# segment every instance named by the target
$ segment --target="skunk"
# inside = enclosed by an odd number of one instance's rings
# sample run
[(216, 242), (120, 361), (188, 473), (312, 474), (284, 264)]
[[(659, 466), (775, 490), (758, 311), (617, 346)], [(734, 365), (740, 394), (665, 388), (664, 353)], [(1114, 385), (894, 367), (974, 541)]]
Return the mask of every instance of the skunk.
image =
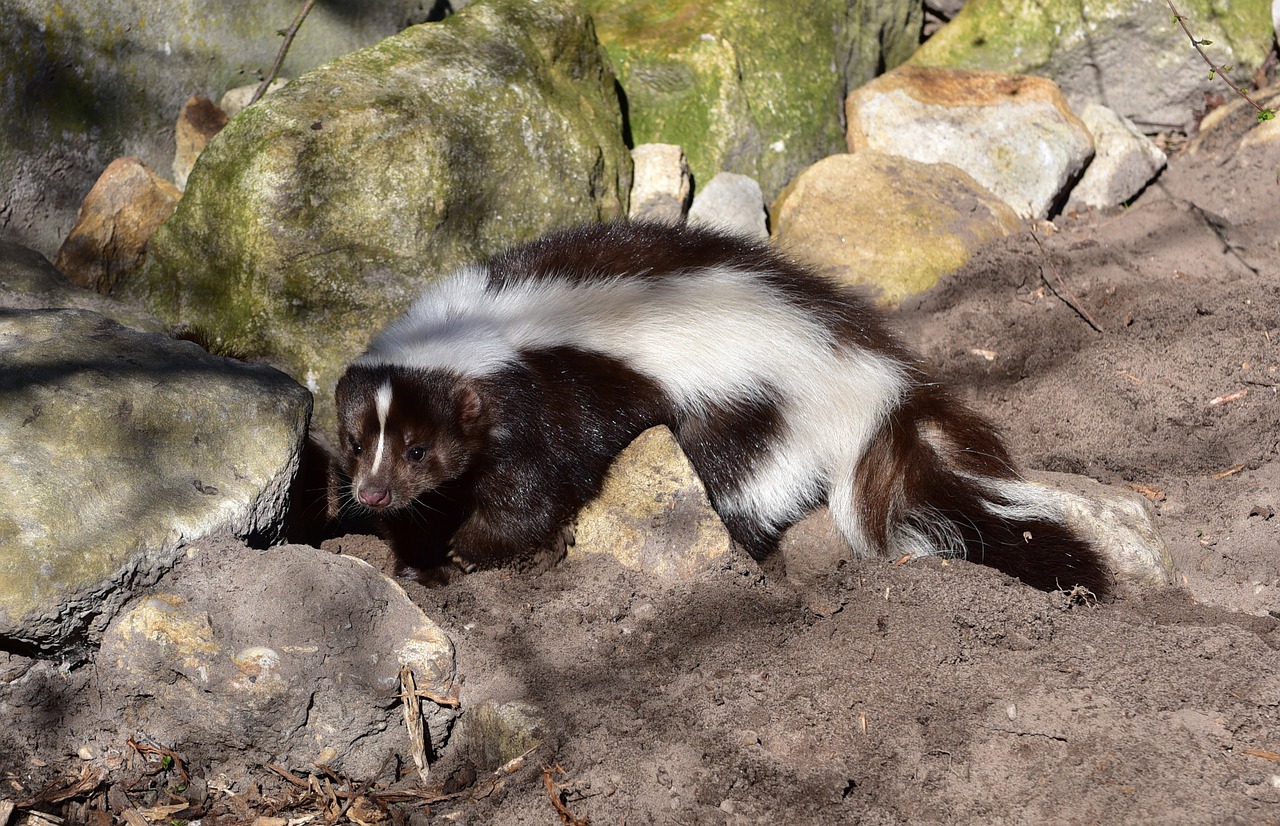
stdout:
[(944, 554), (990, 565), (1042, 590), (1084, 586), (1100, 597), (1108, 591), (1109, 576), (1098, 553), (1064, 526), (1052, 496), (1022, 480), (995, 428), (928, 376), (919, 360), (894, 337), (870, 302), (761, 244), (712, 230), (648, 223), (613, 222), (564, 230), (515, 248), (431, 284), (407, 313), (384, 330), (346, 371), (336, 388), (340, 476), (351, 504), (377, 515), (401, 565), (424, 570), (452, 559), (468, 570), (562, 552), (566, 526), (597, 493), (614, 458), (645, 428), (668, 425), (700, 478), (733, 540), (758, 561), (770, 555), (785, 530), (824, 502), (854, 555)]

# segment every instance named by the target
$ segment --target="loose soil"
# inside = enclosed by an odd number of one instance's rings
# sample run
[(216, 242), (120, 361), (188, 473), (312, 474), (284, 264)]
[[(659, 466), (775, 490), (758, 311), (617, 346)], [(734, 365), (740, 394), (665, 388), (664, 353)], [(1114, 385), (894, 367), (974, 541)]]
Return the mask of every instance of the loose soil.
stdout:
[[(441, 754), (432, 774), (452, 795), (395, 821), (479, 824), (624, 824), (1280, 823), (1280, 368), (1280, 143), (1175, 156), (1164, 176), (1124, 210), (1061, 218), (993, 244), (933, 290), (893, 311), (893, 322), (938, 371), (1002, 428), (1026, 467), (1079, 474), (1148, 495), (1177, 568), (1175, 587), (1128, 589), (1103, 605), (1032, 590), (990, 569), (960, 561), (853, 561), (763, 570), (743, 555), (731, 555), (677, 583), (635, 573), (600, 555), (568, 560), (541, 576), (483, 571), (431, 590), (407, 581), (406, 590), (456, 642), (463, 709), (517, 702), (540, 719), (537, 747), (504, 769), (458, 740)], [(290, 787), (265, 769), (236, 813), (206, 816), (206, 824), (249, 823)], [(350, 536), (325, 545), (388, 566), (385, 546), (374, 538)]]
[[(1003, 429), (1026, 467), (1085, 475), (1148, 495), (1177, 567), (1176, 587), (1130, 590), (1101, 605), (1029, 589), (989, 569), (960, 561), (845, 561), (798, 581), (738, 556), (681, 582), (656, 581), (599, 557), (571, 559), (539, 577), (486, 571), (433, 590), (409, 584), (414, 599), (451, 634), (457, 646), (464, 703), (524, 701), (542, 715), (541, 745), (498, 781), (460, 752), (443, 756), (438, 772), (480, 777), (471, 794), (432, 806), (432, 813), (471, 824), (638, 823), (1280, 823), (1280, 414), (1280, 144), (1174, 157), (1164, 176), (1125, 210), (1059, 219), (987, 247), (962, 271), (892, 313), (903, 336)], [(379, 542), (349, 536), (336, 547), (387, 563)]]

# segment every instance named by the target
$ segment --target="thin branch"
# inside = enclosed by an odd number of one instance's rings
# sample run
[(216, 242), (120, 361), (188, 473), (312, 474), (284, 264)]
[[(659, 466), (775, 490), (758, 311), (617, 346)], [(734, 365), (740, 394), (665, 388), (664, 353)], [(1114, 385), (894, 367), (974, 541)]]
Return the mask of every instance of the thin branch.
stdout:
[(317, 0), (306, 0), (293, 22), (287, 29), (279, 32), (285, 38), (270, 71), (255, 91), (247, 105), (251, 105), (259, 100), (268, 90), (271, 84), (277, 77), (286, 54), (292, 43), (300, 27)]
[(1263, 107), (1252, 98), (1243, 87), (1238, 85), (1228, 77), (1226, 68), (1214, 62), (1201, 46), (1211, 45), (1213, 41), (1197, 39), (1187, 26), (1186, 19), (1173, 4), (1172, 0), (1165, 0), (1173, 13), (1174, 19), (1188, 37), (1193, 46), (1203, 59), (1210, 67), (1210, 80), (1216, 75), (1234, 91), (1256, 109), (1258, 113), (1258, 122), (1264, 122), (1274, 118), (1275, 114), (1272, 109)]
[(1032, 231), (1031, 236), (1039, 248), (1044, 264), (1048, 266), (1061, 288), (1062, 292), (1045, 276), (1043, 265), (1041, 269), (1042, 279), (1052, 292), (1086, 322), (1093, 329), (1099, 333), (1104, 333), (1103, 329), (1082, 306), (1077, 298), (1071, 292), (1047, 254), (1037, 233)]

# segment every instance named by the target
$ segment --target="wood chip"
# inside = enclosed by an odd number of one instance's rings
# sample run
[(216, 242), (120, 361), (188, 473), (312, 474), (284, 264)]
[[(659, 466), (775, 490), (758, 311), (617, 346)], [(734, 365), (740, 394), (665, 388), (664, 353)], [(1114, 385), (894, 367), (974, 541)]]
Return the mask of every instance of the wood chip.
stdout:
[(1154, 487), (1139, 483), (1134, 482), (1126, 483), (1127, 487), (1145, 497), (1153, 502), (1161, 502), (1166, 500), (1166, 494), (1164, 491)]
[(1239, 400), (1248, 395), (1248, 389), (1246, 388), (1229, 394), (1219, 396), (1212, 399), (1208, 402), (1209, 406), (1217, 406)]
[(1257, 757), (1274, 762), (1280, 763), (1280, 753), (1273, 752), (1254, 748), (1247, 748), (1242, 751), (1247, 755)]
[(1228, 469), (1217, 473), (1212, 474), (1212, 478), (1216, 480), (1221, 480), (1240, 472), (1244, 469), (1245, 465), (1243, 464), (1239, 464)]

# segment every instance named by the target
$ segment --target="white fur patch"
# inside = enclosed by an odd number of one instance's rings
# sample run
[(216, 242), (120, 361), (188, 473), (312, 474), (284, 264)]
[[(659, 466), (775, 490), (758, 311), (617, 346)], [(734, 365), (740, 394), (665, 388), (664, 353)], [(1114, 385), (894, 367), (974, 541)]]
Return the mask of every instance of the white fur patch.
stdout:
[(378, 440), (373, 462), (370, 473), (376, 473), (380, 466), (384, 453), (386, 424), (389, 414), (393, 391), (390, 381), (385, 381), (377, 390), (375, 394), (375, 408), (379, 423), (379, 429)]

